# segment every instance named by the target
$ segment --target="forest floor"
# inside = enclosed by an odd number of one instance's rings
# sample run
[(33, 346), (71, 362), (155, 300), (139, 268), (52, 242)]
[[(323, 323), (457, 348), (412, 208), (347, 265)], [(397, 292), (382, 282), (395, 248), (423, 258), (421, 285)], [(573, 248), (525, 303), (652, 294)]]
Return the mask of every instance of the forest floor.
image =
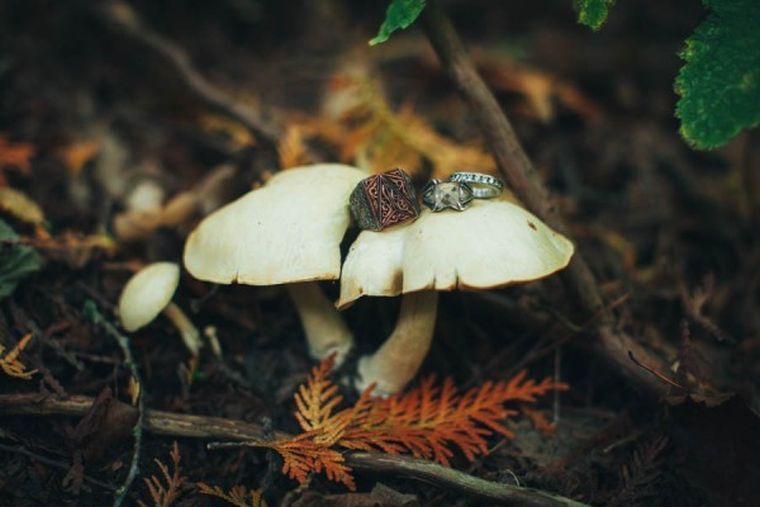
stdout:
[[(124, 498), (125, 505), (217, 505), (201, 486), (261, 494), (269, 505), (402, 506), (495, 505), (455, 485), (389, 467), (355, 465), (356, 492), (315, 473), (302, 485), (283, 474), (278, 454), (263, 449), (207, 448), (208, 441), (233, 439), (240, 427), (263, 439), (299, 431), (293, 396), (313, 367), (294, 306), (282, 287), (216, 286), (183, 274), (174, 300), (219, 347), (192, 358), (167, 319), (130, 334), (120, 330), (115, 310), (123, 285), (136, 270), (152, 261), (181, 261), (184, 241), (203, 216), (261, 184), (278, 171), (318, 161), (342, 162), (377, 171), (403, 166), (417, 183), (463, 168), (498, 174), (476, 120), (441, 67), (421, 28), (409, 29), (376, 48), (367, 45), (383, 18), (384, 2), (297, 2), (138, 0), (129, 3), (142, 20), (139, 31), (129, 30), (95, 2), (0, 2), (0, 207), (3, 242), (0, 272), (0, 344), (5, 352), (0, 379), (0, 505), (109, 505), (131, 473), (136, 477)], [(549, 394), (507, 425), (513, 437), (489, 436), (489, 452), (471, 462), (455, 451), (453, 468), (496, 484), (526, 486), (593, 505), (756, 505), (760, 494), (760, 192), (760, 137), (750, 131), (712, 153), (692, 150), (678, 134), (673, 87), (683, 39), (705, 15), (699, 1), (620, 1), (599, 33), (576, 24), (570, 2), (444, 2), (480, 73), (498, 99), (566, 223), (568, 235), (591, 268), (615, 331), (631, 336), (644, 355), (606, 348), (594, 331), (599, 315), (589, 315), (558, 277), (492, 291), (442, 293), (434, 342), (421, 374), (449, 378), (463, 390), (512, 378), (525, 368), (534, 379), (549, 377), (570, 385), (566, 391)], [(392, 330), (399, 304), (397, 298), (365, 298), (343, 313), (358, 346), (335, 378), (348, 404), (358, 397), (347, 382), (360, 356), (376, 349)], [(144, 478), (165, 480), (155, 460), (180, 470), (171, 499), (150, 490)], [(126, 335), (141, 380), (137, 385), (117, 337)], [(137, 413), (143, 416), (139, 459), (132, 468)], [(219, 418), (186, 421), (200, 433), (171, 421), (171, 413)], [(337, 300), (338, 282), (323, 282), (322, 289)], [(239, 505), (266, 505), (253, 494)]]

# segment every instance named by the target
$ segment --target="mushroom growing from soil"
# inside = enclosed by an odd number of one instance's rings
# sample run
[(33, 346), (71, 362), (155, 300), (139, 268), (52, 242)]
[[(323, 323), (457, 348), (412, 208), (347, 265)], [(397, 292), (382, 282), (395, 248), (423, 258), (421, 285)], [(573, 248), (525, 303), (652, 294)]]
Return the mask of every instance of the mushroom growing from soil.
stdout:
[(311, 355), (318, 359), (334, 354), (339, 365), (353, 346), (353, 337), (340, 315), (315, 282), (322, 280), (335, 280), (340, 277), (341, 263), (340, 243), (351, 222), (348, 200), (352, 190), (367, 174), (353, 167), (339, 164), (318, 164), (285, 170), (276, 174), (263, 186), (248, 193), (205, 218), (189, 236), (185, 245), (184, 264), (191, 275), (202, 280), (222, 284), (238, 283), (257, 286), (286, 285), (300, 317)]
[(172, 298), (178, 286), (180, 273), (179, 267), (176, 263), (168, 262), (157, 262), (143, 268), (131, 277), (124, 287), (119, 300), (119, 315), (123, 327), (127, 332), (132, 332), (148, 325), (162, 312), (169, 318), (179, 332), (185, 345), (193, 356), (197, 355), (202, 345), (199, 332), (187, 316), (177, 305), (172, 302)]
[(360, 358), (357, 389), (375, 383), (377, 394), (391, 394), (402, 390), (416, 374), (430, 348), (435, 325), (438, 291), (492, 289), (540, 279), (561, 270), (569, 263), (575, 248), (568, 239), (551, 229), (526, 210), (504, 199), (476, 200), (465, 212), (447, 211), (435, 213), (425, 208), (417, 221), (397, 226), (382, 232), (363, 231), (352, 245), (343, 266), (340, 298), (336, 306), (342, 310), (362, 296), (403, 296), (395, 330), (374, 354)]

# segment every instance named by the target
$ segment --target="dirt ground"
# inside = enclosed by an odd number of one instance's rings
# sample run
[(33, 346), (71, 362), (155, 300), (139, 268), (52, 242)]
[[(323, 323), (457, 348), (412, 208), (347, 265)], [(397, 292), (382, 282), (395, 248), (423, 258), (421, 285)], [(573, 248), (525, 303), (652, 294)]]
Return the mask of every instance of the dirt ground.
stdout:
[[(22, 238), (3, 241), (3, 249), (32, 247), (40, 266), (21, 277), (4, 252), (0, 275), (0, 342), (6, 353), (31, 333), (18, 360), (32, 376), (0, 374), (0, 505), (108, 505), (133, 471), (135, 480), (123, 497), (124, 505), (224, 505), (224, 500), (202, 493), (198, 484), (260, 492), (268, 505), (403, 506), (556, 505), (484, 498), (446, 482), (424, 481), (402, 470), (354, 467), (355, 493), (317, 473), (302, 485), (283, 474), (281, 458), (270, 449), (207, 449), (208, 441), (228, 440), (224, 431), (201, 438), (163, 427), (147, 411), (214, 417), (247, 422), (269, 440), (278, 432), (299, 433), (292, 396), (314, 367), (294, 305), (282, 286), (217, 285), (195, 279), (183, 269), (174, 301), (202, 332), (207, 346), (193, 359), (167, 318), (129, 334), (120, 328), (116, 307), (121, 289), (134, 272), (155, 260), (181, 263), (184, 240), (204, 216), (290, 167), (319, 162), (342, 162), (378, 172), (402, 166), (418, 185), (462, 166), (500, 174), (477, 118), (440, 65), (421, 25), (399, 33), (382, 46), (367, 46), (384, 16), (385, 2), (130, 0), (130, 12), (91, 1), (0, 0), (0, 188), (21, 192), (31, 203), (0, 196), (0, 218)], [(487, 291), (457, 291), (441, 293), (433, 344), (419, 376), (450, 377), (461, 390), (511, 378), (526, 367), (532, 379), (550, 377), (571, 386), (538, 401), (539, 424), (522, 415), (506, 423), (514, 437), (489, 436), (489, 452), (471, 461), (455, 451), (452, 468), (496, 484), (526, 486), (593, 505), (758, 505), (760, 494), (760, 241), (760, 136), (751, 130), (717, 151), (693, 151), (678, 134), (673, 83), (684, 38), (705, 15), (699, 1), (620, 0), (599, 33), (576, 24), (571, 2), (500, 2), (479, 0), (443, 2), (482, 77), (498, 99), (566, 225), (565, 232), (590, 268), (605, 307), (592, 314), (564, 276)], [(377, 349), (394, 328), (400, 298), (363, 298), (342, 314), (356, 339), (356, 348), (334, 377), (349, 405), (358, 397), (351, 381), (359, 358)], [(183, 480), (172, 502), (160, 502), (143, 480), (154, 475), (165, 483), (155, 459), (170, 466), (173, 442), (177, 441)], [(125, 336), (141, 381), (138, 388), (117, 336)], [(137, 413), (143, 414), (139, 459), (132, 471)], [(338, 299), (339, 281), (325, 281), (320, 287), (333, 300)], [(350, 230), (343, 242), (344, 255), (358, 233)], [(209, 335), (218, 342), (221, 354), (211, 353)], [(244, 505), (265, 505), (251, 496)], [(631, 340), (605, 339), (605, 332)]]

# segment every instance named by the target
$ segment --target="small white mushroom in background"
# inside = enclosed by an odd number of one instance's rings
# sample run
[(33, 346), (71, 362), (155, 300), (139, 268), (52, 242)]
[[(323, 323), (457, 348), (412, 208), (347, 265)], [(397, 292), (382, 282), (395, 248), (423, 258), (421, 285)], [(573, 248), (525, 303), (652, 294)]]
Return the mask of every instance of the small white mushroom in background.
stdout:
[(113, 230), (120, 242), (131, 242), (145, 240), (159, 227), (180, 228), (192, 221), (197, 215), (206, 215), (221, 206), (228, 198), (229, 189), (233, 187), (236, 171), (232, 165), (220, 165), (209, 172), (191, 188), (176, 194), (164, 203), (165, 191), (155, 179), (146, 179), (137, 184), (125, 200), (126, 210), (116, 215), (113, 221)]
[(552, 230), (526, 210), (503, 199), (477, 200), (464, 212), (446, 211), (435, 213), (425, 209), (415, 222), (400, 225), (382, 232), (363, 231), (352, 245), (343, 266), (339, 308), (345, 308), (362, 296), (403, 296), (395, 330), (375, 354), (360, 359), (358, 389), (374, 383), (378, 394), (391, 394), (402, 390), (416, 374), (429, 350), (434, 332), (437, 304), (437, 291), (490, 289), (537, 280), (567, 267), (575, 248), (568, 239)]
[(183, 311), (171, 301), (179, 283), (179, 266), (171, 262), (156, 262), (145, 267), (132, 276), (123, 288), (119, 301), (119, 315), (123, 328), (129, 332), (133, 332), (149, 324), (162, 312), (166, 315), (178, 330), (187, 349), (196, 357), (202, 345), (200, 333)]
[(353, 346), (353, 336), (340, 315), (314, 281), (339, 279), (341, 267), (340, 244), (350, 224), (349, 195), (355, 187), (367, 174), (353, 167), (339, 164), (319, 164), (284, 170), (276, 174), (262, 187), (250, 192), (206, 217), (188, 237), (184, 252), (184, 264), (190, 274), (201, 280), (222, 284), (237, 283), (258, 286), (285, 285), (299, 314), (312, 357), (319, 359), (336, 354), (336, 364), (340, 364)]
[(148, 212), (160, 209), (165, 197), (165, 191), (162, 185), (154, 178), (143, 178), (130, 191), (125, 200), (125, 206), (129, 212)]

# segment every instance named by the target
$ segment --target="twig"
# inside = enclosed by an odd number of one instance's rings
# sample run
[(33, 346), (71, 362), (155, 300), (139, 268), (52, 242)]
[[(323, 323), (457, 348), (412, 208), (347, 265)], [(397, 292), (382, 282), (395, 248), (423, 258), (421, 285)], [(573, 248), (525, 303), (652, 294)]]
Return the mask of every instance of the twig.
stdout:
[[(443, 67), (470, 107), (489, 145), (493, 156), (501, 173), (519, 199), (537, 216), (558, 231), (566, 233), (567, 229), (555, 205), (519, 141), (511, 124), (488, 87), (477, 72), (450, 20), (438, 6), (436, 0), (429, 0), (422, 17), (426, 33)], [(645, 349), (627, 334), (615, 330), (612, 315), (606, 312), (597, 324), (596, 333), (599, 343), (595, 350), (613, 364), (613, 368), (623, 373), (637, 384), (653, 394), (658, 395), (663, 393), (663, 385), (642, 372), (629, 361), (627, 353), (632, 350), (640, 357), (645, 357), (649, 364), (662, 364), (662, 360)], [(564, 282), (575, 296), (584, 310), (591, 315), (604, 310), (604, 302), (593, 274), (581, 254), (576, 253), (567, 269), (562, 272)]]
[[(13, 446), (0, 443), (0, 450), (12, 453), (21, 454), (41, 463), (64, 470), (68, 470), (70, 468), (70, 464), (52, 459), (36, 453), (20, 445)], [(84, 474), (83, 476), (84, 480), (93, 484), (101, 487), (110, 491), (115, 491), (116, 489), (113, 485), (106, 483)]]
[[(370, 453), (347, 453), (345, 463), (355, 469), (369, 472), (393, 474), (418, 480), (496, 503), (541, 507), (558, 506), (580, 506), (584, 504), (560, 496), (529, 488), (518, 487), (489, 481), (427, 461), (401, 456)], [(152, 433), (175, 437), (198, 438), (221, 440), (260, 440), (272, 437), (260, 426), (245, 422), (217, 417), (190, 415), (147, 409), (144, 413), (144, 430)], [(39, 394), (0, 394), (0, 414), (39, 415), (65, 415), (74, 416), (83, 415), (93, 402), (91, 397), (74, 395), (66, 399), (47, 398), (40, 400)], [(276, 432), (274, 438), (288, 438), (288, 434)], [(126, 404), (124, 410), (136, 409)]]
[(665, 383), (683, 391), (686, 391), (686, 388), (677, 382), (673, 380), (664, 374), (645, 364), (644, 364), (637, 359), (633, 353), (629, 351), (629, 357), (631, 361), (639, 367), (650, 373), (655, 377), (659, 379)]
[(383, 473), (399, 474), (435, 485), (453, 489), (487, 501), (517, 505), (538, 507), (561, 506), (581, 506), (585, 504), (567, 498), (531, 488), (514, 486), (485, 480), (429, 461), (392, 455), (365, 453), (352, 453), (347, 456), (347, 461), (354, 469)]
[(163, 59), (174, 69), (185, 86), (201, 101), (211, 108), (238, 121), (260, 139), (275, 147), (283, 134), (283, 128), (272, 119), (264, 119), (258, 112), (234, 99), (211, 83), (194, 68), (188, 55), (174, 43), (143, 24), (137, 13), (126, 2), (114, 0), (105, 3), (101, 10), (105, 19), (123, 34), (149, 48)]
[(94, 301), (86, 300), (83, 314), (94, 324), (103, 328), (108, 335), (115, 339), (121, 349), (124, 356), (124, 363), (129, 369), (139, 391), (137, 395), (137, 419), (133, 429), (134, 441), (131, 463), (126, 477), (121, 487), (116, 490), (113, 503), (114, 507), (120, 507), (139, 471), (139, 463), (141, 451), (144, 414), (144, 399), (143, 384), (138, 369), (131, 352), (129, 338), (121, 333), (118, 329), (100, 314)]
[(46, 346), (51, 348), (56, 354), (80, 372), (84, 370), (84, 365), (74, 357), (74, 355), (63, 348), (58, 341), (50, 339), (40, 328), (34, 320), (21, 308), (12, 302), (10, 306), (14, 319), (23, 327), (28, 329), (34, 333), (35, 338)]
[(737, 341), (726, 332), (704, 313), (704, 307), (714, 295), (715, 285), (715, 280), (714, 276), (710, 275), (705, 277), (704, 285), (698, 288), (691, 294), (685, 283), (685, 277), (679, 279), (678, 287), (678, 291), (684, 311), (688, 317), (716, 338), (720, 342), (724, 341), (733, 344)]

